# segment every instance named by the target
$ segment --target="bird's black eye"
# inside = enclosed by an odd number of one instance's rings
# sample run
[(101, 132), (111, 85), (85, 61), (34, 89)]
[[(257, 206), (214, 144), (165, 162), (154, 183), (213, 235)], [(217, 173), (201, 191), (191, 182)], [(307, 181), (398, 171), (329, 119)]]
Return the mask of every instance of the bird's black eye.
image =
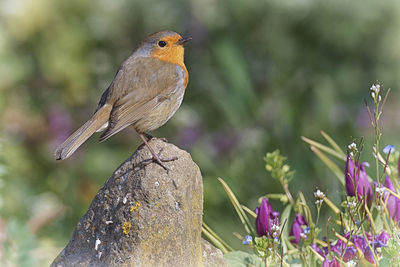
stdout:
[(159, 41), (158, 44), (160, 47), (165, 47), (166, 46), (166, 42), (164, 41)]

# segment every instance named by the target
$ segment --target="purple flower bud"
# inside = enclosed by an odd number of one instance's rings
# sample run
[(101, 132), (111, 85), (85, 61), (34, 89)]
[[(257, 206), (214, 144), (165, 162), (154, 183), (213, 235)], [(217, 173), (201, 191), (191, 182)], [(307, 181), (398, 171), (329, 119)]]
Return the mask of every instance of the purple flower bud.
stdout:
[(387, 242), (390, 238), (390, 236), (386, 231), (382, 230), (382, 232), (378, 235), (375, 236), (375, 248), (381, 247), (385, 247), (387, 246)]
[[(373, 257), (373, 255), (368, 245), (368, 240), (366, 241), (363, 236), (362, 236), (354, 235), (356, 236), (352, 236), (350, 240), (354, 243), (356, 247), (363, 251), (364, 256), (367, 261), (373, 264), (375, 263), (375, 261)], [(367, 237), (368, 239), (368, 234)]]
[(322, 266), (323, 267), (341, 267), (340, 263), (337, 261), (335, 257), (331, 260), (330, 260), (327, 258), (325, 258), (325, 260)]
[(343, 259), (344, 262), (347, 262), (351, 260), (356, 256), (357, 252), (356, 248), (352, 247), (354, 246), (351, 246), (347, 247), (342, 259)]
[(325, 257), (325, 252), (314, 243), (310, 246), (317, 252), (317, 253), (324, 257)]
[(273, 225), (275, 225), (279, 226), (279, 213), (274, 211), (268, 200), (268, 199), (263, 197), (262, 200), (260, 207), (257, 207), (255, 211), (257, 215), (256, 222), (256, 229), (258, 236), (262, 236), (273, 237), (273, 228), (272, 230)]
[(348, 155), (347, 159), (345, 171), (345, 179), (347, 194), (350, 196), (355, 196), (355, 192), (357, 192), (357, 199), (360, 200), (363, 196), (366, 200), (368, 207), (371, 207), (373, 196), (372, 189), (368, 179), (364, 164), (360, 164), (354, 163), (353, 159)]
[(295, 238), (290, 241), (295, 244), (299, 244), (301, 238), (305, 236), (304, 229), (302, 226), (308, 226), (308, 224), (305, 219), (301, 214), (296, 214), (296, 215), (293, 222), (289, 236), (293, 236)]
[[(400, 222), (400, 199), (387, 192), (385, 192), (383, 199), (387, 204), (387, 208), (389, 213), (389, 216), (395, 220), (396, 222)], [(389, 189), (394, 192), (396, 192), (396, 191), (392, 182), (391, 178), (388, 176), (386, 176), (385, 181), (385, 186)], [(387, 200), (385, 199), (388, 198)]]

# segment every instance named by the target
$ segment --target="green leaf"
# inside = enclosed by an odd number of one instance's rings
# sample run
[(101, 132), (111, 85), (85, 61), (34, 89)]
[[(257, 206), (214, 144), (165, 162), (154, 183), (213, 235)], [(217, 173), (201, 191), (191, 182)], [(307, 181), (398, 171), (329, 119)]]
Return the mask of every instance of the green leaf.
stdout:
[(241, 204), (239, 202), (230, 188), (225, 182), (222, 178), (217, 178), (222, 185), (229, 198), (235, 209), (247, 233), (252, 236), (256, 236), (255, 231), (246, 214), (242, 208)]
[[(289, 221), (292, 205), (287, 205), (284, 209), (282, 213), (281, 212), (280, 220), (282, 224), (286, 221), (286, 223), (285, 227), (281, 230), (282, 232), (282, 239), (287, 240), (289, 240), (289, 229), (291, 224)], [(290, 242), (282, 242), (282, 246), (284, 247), (284, 252), (285, 252), (290, 249), (292, 249), (294, 248), (291, 244)]]
[(261, 259), (255, 255), (254, 254), (250, 254), (242, 251), (235, 251), (233, 252), (229, 252), (224, 255), (229, 267), (264, 267), (264, 265)]

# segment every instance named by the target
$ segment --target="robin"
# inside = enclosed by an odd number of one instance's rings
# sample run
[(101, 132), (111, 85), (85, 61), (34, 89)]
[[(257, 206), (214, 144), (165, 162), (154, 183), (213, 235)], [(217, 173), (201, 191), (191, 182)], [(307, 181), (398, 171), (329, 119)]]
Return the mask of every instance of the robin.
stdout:
[(165, 169), (169, 169), (162, 163), (177, 159), (161, 159), (154, 151), (145, 138), (150, 137), (147, 133), (164, 125), (175, 113), (181, 104), (188, 81), (188, 72), (184, 63), (184, 49), (183, 44), (192, 38), (182, 38), (178, 33), (171, 31), (161, 31), (149, 35), (130, 56), (123, 62), (110, 86), (103, 93), (93, 116), (56, 149), (54, 155), (57, 160), (63, 160), (69, 157), (95, 132), (105, 131), (100, 137), (100, 142), (105, 140), (129, 126), (136, 131), (152, 154), (153, 159)]

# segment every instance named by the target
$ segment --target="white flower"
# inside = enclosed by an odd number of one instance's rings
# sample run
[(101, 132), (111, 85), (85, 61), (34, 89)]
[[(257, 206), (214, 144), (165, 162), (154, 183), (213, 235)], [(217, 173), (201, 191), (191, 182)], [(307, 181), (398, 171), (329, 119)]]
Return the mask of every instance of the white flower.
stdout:
[(374, 100), (375, 98), (375, 93), (373, 92), (371, 92), (371, 95)]
[(346, 264), (346, 267), (353, 267), (357, 265), (357, 262), (356, 262), (352, 260), (350, 262), (349, 260)]
[(350, 208), (354, 208), (358, 205), (357, 204), (355, 201), (351, 201), (347, 203), (347, 207)]
[(352, 143), (348, 145), (348, 149), (351, 150), (357, 150), (357, 147), (355, 143), (353, 141)]
[(373, 93), (378, 94), (380, 91), (380, 85), (379, 84), (375, 84), (371, 86), (370, 89)]
[(376, 193), (381, 196), (382, 196), (385, 191), (386, 190), (382, 187), (376, 187)]
[(314, 196), (319, 199), (323, 199), (325, 196), (325, 194), (321, 191), (318, 189), (315, 193), (314, 191)]
[(271, 228), (272, 231), (279, 231), (280, 229), (279, 225), (273, 224)]

